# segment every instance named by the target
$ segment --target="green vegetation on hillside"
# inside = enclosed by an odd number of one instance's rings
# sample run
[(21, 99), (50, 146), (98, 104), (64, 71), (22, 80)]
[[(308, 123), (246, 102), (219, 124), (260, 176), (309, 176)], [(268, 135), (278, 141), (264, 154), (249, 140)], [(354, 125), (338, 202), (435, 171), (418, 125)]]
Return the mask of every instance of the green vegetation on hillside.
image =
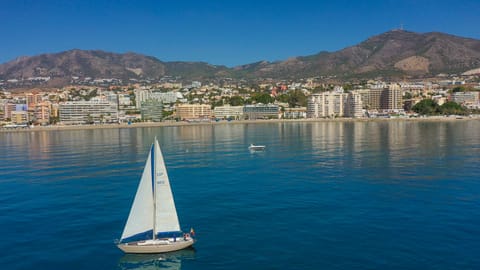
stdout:
[(412, 110), (422, 115), (463, 115), (468, 114), (468, 110), (457, 103), (449, 101), (445, 103), (440, 106), (434, 100), (430, 99), (424, 99), (418, 103), (413, 106)]
[(295, 90), (279, 96), (277, 98), (278, 101), (288, 103), (291, 108), (296, 107), (306, 107), (307, 105), (307, 98), (304, 93), (300, 90)]
[(267, 104), (272, 103), (274, 102), (274, 98), (272, 97), (267, 93), (254, 93), (251, 97), (251, 101), (255, 101), (257, 103)]
[(244, 105), (245, 102), (243, 98), (239, 96), (233, 96), (229, 98), (228, 103), (232, 106), (240, 106)]

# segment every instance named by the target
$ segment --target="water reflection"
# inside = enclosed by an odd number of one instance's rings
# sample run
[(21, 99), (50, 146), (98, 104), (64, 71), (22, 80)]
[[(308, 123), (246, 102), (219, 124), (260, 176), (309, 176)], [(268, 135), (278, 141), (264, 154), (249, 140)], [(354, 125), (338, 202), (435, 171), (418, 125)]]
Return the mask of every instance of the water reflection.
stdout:
[(163, 269), (176, 270), (181, 269), (182, 265), (182, 261), (189, 260), (193, 260), (195, 257), (195, 250), (194, 247), (174, 252), (159, 254), (126, 254), (121, 258), (118, 263), (119, 269), (126, 270), (133, 270), (131, 269), (140, 270), (159, 269)]

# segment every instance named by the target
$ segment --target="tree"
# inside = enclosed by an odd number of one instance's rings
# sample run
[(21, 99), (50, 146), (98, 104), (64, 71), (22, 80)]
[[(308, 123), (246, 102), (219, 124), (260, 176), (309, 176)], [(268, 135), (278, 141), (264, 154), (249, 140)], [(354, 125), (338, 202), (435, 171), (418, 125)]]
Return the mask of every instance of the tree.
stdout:
[(285, 103), (288, 103), (290, 98), (289, 95), (285, 94), (282, 94), (276, 97), (277, 101)]
[(57, 116), (58, 117), (51, 116), (49, 119), (50, 124), (55, 124), (59, 122), (59, 117)]
[(299, 90), (295, 90), (295, 91), (289, 93), (289, 95), (290, 97), (288, 102), (290, 107), (306, 107), (307, 103), (307, 98), (303, 92), (304, 91)]
[(462, 86), (456, 86), (458, 87), (454, 87), (452, 90), (453, 93), (458, 92), (464, 92), (465, 90), (466, 89)]
[(136, 97), (134, 93), (133, 92), (129, 94), (129, 97), (131, 101), (131, 104), (136, 105)]
[(173, 115), (173, 111), (167, 111), (163, 110), (162, 113), (162, 118), (164, 119), (172, 115)]
[(417, 113), (424, 115), (433, 115), (438, 113), (439, 111), (439, 107), (437, 103), (434, 100), (430, 99), (425, 99), (421, 101), (413, 106), (412, 109), (414, 111)]
[(440, 112), (445, 115), (449, 115), (453, 114), (458, 115), (463, 115), (467, 113), (466, 109), (456, 102), (448, 101), (440, 106)]
[(223, 106), (224, 104), (222, 98), (221, 100), (215, 101), (216, 100), (211, 101), (212, 109), (214, 109), (216, 107)]
[(88, 124), (93, 124), (93, 116), (90, 114), (88, 114), (87, 117), (88, 120), (87, 121)]
[(315, 87), (313, 90), (312, 88), (312, 93), (317, 93), (324, 92), (327, 90), (322, 86), (319, 86)]
[(241, 96), (232, 96), (229, 101), (229, 104), (232, 106), (240, 106), (244, 105), (245, 101), (244, 100)]
[(352, 84), (345, 84), (343, 87), (344, 91), (348, 93), (349, 92), (353, 90), (354, 88)]
[(288, 103), (290, 108), (291, 107), (306, 107), (307, 103), (307, 98), (303, 92), (304, 91), (298, 90), (293, 90), (295, 91), (291, 91), (286, 94), (278, 95), (277, 100), (281, 102)]
[(252, 95), (252, 101), (256, 101), (258, 103), (268, 104), (274, 102), (274, 98), (272, 98), (269, 94), (265, 93), (256, 93)]

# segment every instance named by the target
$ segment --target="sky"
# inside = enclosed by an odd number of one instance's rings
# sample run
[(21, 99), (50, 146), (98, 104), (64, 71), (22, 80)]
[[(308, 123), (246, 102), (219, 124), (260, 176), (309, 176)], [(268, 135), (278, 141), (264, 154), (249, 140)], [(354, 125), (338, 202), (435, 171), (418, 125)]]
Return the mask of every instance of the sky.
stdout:
[(73, 49), (100, 50), (117, 53), (134, 52), (155, 57), (162, 61), (201, 61), (216, 65), (236, 66), (264, 60), (271, 61), (285, 60), (290, 57), (311, 55), (323, 51), (336, 51), (359, 43), (375, 35), (402, 27), (406, 30), (420, 33), (431, 32), (442, 32), (459, 36), (480, 39), (480, 0), (459, 0), (455, 1), (437, 0), (373, 0), (357, 1), (337, 0), (323, 1), (243, 0), (239, 1), (227, 0), (130, 1), (116, 0), (0, 0), (0, 63), (8, 62), (20, 56), (32, 56), (44, 53), (54, 53)]

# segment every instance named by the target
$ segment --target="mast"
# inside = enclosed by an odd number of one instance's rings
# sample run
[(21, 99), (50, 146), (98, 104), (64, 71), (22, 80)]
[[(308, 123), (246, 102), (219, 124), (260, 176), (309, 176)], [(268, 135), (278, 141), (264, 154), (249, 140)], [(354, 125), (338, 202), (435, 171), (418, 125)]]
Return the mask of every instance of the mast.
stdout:
[(156, 238), (156, 189), (156, 159), (156, 140), (157, 142), (156, 135), (153, 143), (152, 146), (152, 155), (151, 162), (152, 170), (151, 168), (152, 174), (152, 179), (153, 199), (153, 228), (152, 230), (153, 234), (152, 239), (155, 240)]

